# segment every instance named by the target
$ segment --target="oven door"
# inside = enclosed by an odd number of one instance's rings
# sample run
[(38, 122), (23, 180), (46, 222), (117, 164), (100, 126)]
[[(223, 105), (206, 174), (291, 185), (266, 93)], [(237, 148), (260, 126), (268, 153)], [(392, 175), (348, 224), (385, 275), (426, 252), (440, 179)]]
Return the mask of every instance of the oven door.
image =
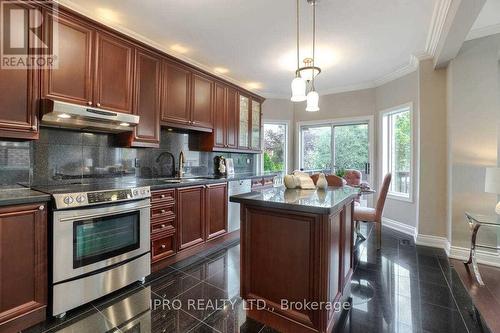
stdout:
[(144, 200), (112, 205), (105, 205), (100, 207), (62, 211), (55, 211), (53, 219), (53, 284), (83, 275), (93, 273), (135, 258), (150, 252), (150, 203), (148, 198)]

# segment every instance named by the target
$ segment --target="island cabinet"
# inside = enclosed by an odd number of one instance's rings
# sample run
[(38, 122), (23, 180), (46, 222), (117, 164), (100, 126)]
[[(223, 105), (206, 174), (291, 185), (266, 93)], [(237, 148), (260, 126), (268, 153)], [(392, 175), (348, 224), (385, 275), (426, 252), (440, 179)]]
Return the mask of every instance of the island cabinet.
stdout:
[[(0, 99), (1, 103), (0, 112), (0, 138), (21, 139), (38, 139), (38, 123), (37, 119), (38, 105), (38, 71), (25, 68), (0, 68)], [(20, 2), (10, 2), (2, 0), (0, 2), (3, 9), (21, 10), (25, 12), (25, 17), (29, 17), (28, 13), (30, 9), (35, 8), (30, 4), (20, 4)], [(20, 53), (18, 49), (10, 50), (17, 54), (32, 50), (32, 46), (33, 39), (29, 38), (28, 34), (30, 31), (27, 20), (25, 20), (26, 25), (23, 30), (24, 32), (24, 40), (28, 42), (24, 49)], [(4, 53), (9, 51), (4, 44), (5, 49)]]
[[(351, 278), (353, 271), (353, 250), (354, 242), (352, 212), (356, 192), (350, 189), (330, 188), (325, 191), (286, 190), (282, 188), (274, 188), (230, 197), (230, 201), (241, 203), (241, 296), (247, 303), (247, 315), (256, 320), (281, 332), (333, 332), (343, 311), (349, 306), (340, 307), (349, 299)], [(316, 307), (304, 307), (305, 303)]]
[(47, 214), (46, 203), (9, 206), (0, 208), (0, 332), (18, 332), (45, 320), (47, 303), (47, 290), (48, 286), (47, 275)]

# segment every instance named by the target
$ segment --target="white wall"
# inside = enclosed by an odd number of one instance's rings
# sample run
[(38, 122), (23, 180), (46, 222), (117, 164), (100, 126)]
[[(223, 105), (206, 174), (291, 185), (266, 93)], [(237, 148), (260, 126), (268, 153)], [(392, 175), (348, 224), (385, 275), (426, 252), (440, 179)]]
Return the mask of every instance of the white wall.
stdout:
[[(419, 135), (418, 131), (419, 125), (419, 79), (418, 72), (416, 71), (376, 88), (375, 91), (376, 123), (380, 124), (380, 112), (387, 109), (410, 102), (413, 104), (413, 123), (414, 137), (413, 141), (414, 145), (413, 150), (413, 200), (410, 202), (388, 198), (386, 204), (384, 211), (384, 217), (413, 227), (417, 227), (418, 215), (418, 178), (419, 172), (418, 155)], [(378, 163), (378, 172), (380, 173), (382, 162), (380, 156), (376, 155)], [(378, 147), (378, 151), (381, 152), (380, 132), (377, 136)]]
[[(465, 42), (458, 55), (449, 65), (448, 84), (448, 171), (449, 175), (448, 194), (449, 213), (448, 220), (453, 246), (468, 247), (469, 243), (469, 233), (463, 213), (468, 210), (479, 213), (494, 214), (493, 209), (497, 199), (497, 195), (484, 193), (484, 182), (485, 168), (489, 166), (497, 166), (499, 162), (499, 146), (500, 103), (499, 64), (500, 35), (496, 35)], [(494, 245), (496, 241), (496, 233), (486, 231), (480, 235), (481, 241)]]

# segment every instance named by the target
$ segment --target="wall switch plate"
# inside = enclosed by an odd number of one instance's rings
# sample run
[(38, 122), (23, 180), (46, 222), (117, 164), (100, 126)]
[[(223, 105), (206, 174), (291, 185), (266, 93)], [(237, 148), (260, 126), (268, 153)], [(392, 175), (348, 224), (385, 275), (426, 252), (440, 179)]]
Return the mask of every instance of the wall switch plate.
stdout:
[(139, 166), (140, 168), (140, 160), (137, 158), (135, 158), (134, 161), (134, 167), (138, 168)]
[(248, 164), (252, 163), (251, 162), (251, 161), (248, 157), (246, 160), (247, 165)]

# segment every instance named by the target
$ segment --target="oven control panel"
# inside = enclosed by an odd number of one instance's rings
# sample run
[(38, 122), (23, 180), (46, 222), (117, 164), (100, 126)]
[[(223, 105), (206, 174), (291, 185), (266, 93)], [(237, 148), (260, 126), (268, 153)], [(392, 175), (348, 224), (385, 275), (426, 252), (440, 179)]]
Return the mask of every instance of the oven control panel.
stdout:
[(117, 202), (147, 198), (151, 197), (150, 188), (148, 187), (141, 187), (137, 188), (110, 190), (97, 191), (74, 193), (53, 194), (54, 199), (55, 201), (56, 209), (61, 209), (79, 207), (101, 204), (108, 203)]

